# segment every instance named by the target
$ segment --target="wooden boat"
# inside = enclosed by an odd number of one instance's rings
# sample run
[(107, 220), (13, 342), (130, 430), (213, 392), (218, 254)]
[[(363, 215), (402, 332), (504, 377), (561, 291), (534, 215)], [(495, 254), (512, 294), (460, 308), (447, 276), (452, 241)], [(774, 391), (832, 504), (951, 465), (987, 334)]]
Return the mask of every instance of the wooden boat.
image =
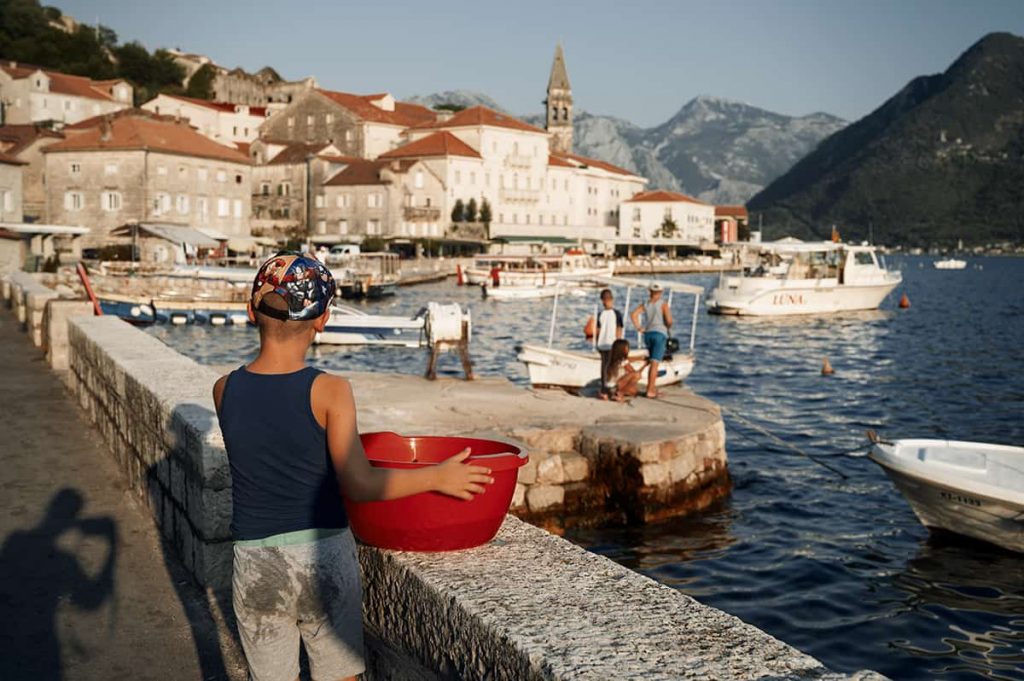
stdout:
[(479, 256), (474, 260), (474, 264), (464, 270), (465, 282), (475, 285), (498, 283), (502, 286), (552, 286), (560, 280), (573, 278), (611, 276), (614, 268), (611, 264), (600, 265), (595, 263), (589, 255), (574, 249), (560, 255), (506, 256)]
[(984, 443), (929, 439), (906, 439), (889, 442), (868, 433), (874, 445), (868, 456), (883, 469), (906, 499), (917, 517), (926, 527), (937, 528), (983, 541), (1017, 552), (1024, 552), (1024, 448)]
[(934, 268), (942, 270), (962, 270), (966, 268), (967, 264), (965, 260), (953, 258), (947, 258), (945, 259), (934, 261)]
[(360, 253), (345, 257), (342, 266), (331, 271), (338, 283), (338, 293), (344, 299), (363, 299), (374, 300), (395, 295), (399, 278), (399, 255), (388, 252), (373, 252), (369, 253)]
[[(560, 388), (575, 392), (591, 384), (600, 382), (600, 356), (596, 349), (581, 351), (553, 347), (559, 296), (564, 293), (566, 284), (580, 280), (567, 278), (566, 283), (557, 286), (553, 304), (547, 345), (523, 344), (516, 347), (517, 358), (526, 365), (532, 386), (539, 388)], [(689, 376), (695, 365), (696, 322), (698, 315), (700, 295), (704, 292), (701, 287), (673, 281), (657, 281), (668, 294), (666, 301), (671, 304), (673, 292), (694, 295), (694, 306), (688, 350), (669, 353), (659, 364), (655, 385), (662, 386), (680, 383)], [(626, 288), (625, 305), (628, 314), (632, 289), (639, 288), (645, 290), (655, 281), (618, 277), (585, 277), (589, 282), (610, 287), (620, 286)], [(628, 358), (632, 366), (639, 370), (647, 360), (648, 354), (644, 347), (634, 347)], [(647, 390), (647, 370), (641, 373), (640, 389)], [(636, 345), (641, 344), (638, 337)]]
[(249, 324), (245, 302), (198, 300), (178, 300), (155, 298), (146, 299), (102, 293), (99, 297), (99, 304), (104, 314), (116, 316), (136, 325), (167, 324), (177, 325), (206, 324), (217, 326)]

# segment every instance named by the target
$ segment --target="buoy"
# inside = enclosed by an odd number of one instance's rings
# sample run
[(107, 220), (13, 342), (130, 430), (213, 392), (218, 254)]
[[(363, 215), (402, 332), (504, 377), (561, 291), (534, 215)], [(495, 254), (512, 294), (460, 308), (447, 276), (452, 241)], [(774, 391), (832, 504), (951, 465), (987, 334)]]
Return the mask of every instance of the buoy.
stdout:
[(899, 308), (906, 309), (910, 307), (910, 302), (908, 297), (906, 293), (904, 293), (901, 298), (899, 302)]
[(459, 286), (463, 286), (465, 282), (464, 281), (464, 277), (463, 270), (461, 264), (457, 264), (456, 270), (457, 284)]
[(834, 375), (834, 370), (831, 365), (828, 358), (825, 356), (821, 372), (822, 376)]

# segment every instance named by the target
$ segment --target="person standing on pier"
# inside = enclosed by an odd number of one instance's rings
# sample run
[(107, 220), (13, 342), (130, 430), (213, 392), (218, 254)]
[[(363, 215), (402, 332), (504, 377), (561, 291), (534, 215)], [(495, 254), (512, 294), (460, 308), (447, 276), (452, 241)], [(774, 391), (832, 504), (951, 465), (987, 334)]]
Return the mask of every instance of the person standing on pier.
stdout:
[(228, 456), (232, 480), (233, 606), (251, 679), (298, 679), (300, 644), (305, 646), (313, 679), (353, 679), (364, 670), (360, 570), (341, 495), (359, 501), (388, 500), (433, 490), (467, 500), (493, 482), (488, 468), (465, 464), (468, 449), (438, 465), (409, 470), (374, 468), (368, 462), (357, 431), (355, 403), (350, 382), (305, 365), (305, 357), (314, 337), (326, 327), (336, 286), (331, 273), (315, 257), (283, 251), (260, 266), (251, 291), (248, 317), (260, 328), (259, 356), (216, 382), (213, 393)]
[(664, 359), (666, 351), (669, 331), (673, 323), (670, 307), (663, 299), (663, 290), (661, 285), (655, 282), (649, 286), (649, 300), (635, 308), (631, 314), (631, 319), (637, 329), (643, 331), (643, 342), (648, 351), (649, 363), (646, 396), (650, 398), (657, 398), (656, 381), (659, 363)]
[(623, 338), (624, 330), (623, 314), (613, 306), (614, 302), (613, 294), (610, 289), (604, 289), (599, 293), (603, 308), (596, 318), (596, 344), (601, 360), (601, 386), (599, 394), (602, 399), (607, 399), (608, 395), (607, 384), (609, 380), (608, 366), (612, 348), (615, 341)]

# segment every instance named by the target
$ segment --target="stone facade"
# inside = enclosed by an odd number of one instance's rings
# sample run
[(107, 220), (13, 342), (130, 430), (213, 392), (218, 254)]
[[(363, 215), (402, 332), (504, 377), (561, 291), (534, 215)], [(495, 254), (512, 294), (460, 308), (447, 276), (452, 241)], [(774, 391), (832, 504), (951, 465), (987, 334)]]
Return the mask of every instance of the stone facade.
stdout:
[[(365, 157), (367, 147), (364, 127), (357, 116), (339, 106), (317, 91), (301, 93), (290, 105), (271, 116), (261, 127), (260, 138), (274, 141), (312, 143), (319, 142), (332, 144), (341, 154), (357, 157)], [(401, 130), (395, 132), (396, 140)]]
[[(658, 190), (639, 194), (624, 202), (621, 207), (614, 242), (622, 244), (660, 244), (676, 246), (699, 247), (702, 243), (711, 244), (715, 239), (715, 207), (694, 198), (674, 192)], [(668, 231), (665, 224), (668, 219), (675, 224), (675, 231)]]
[(544, 102), (546, 110), (546, 130), (552, 135), (551, 144), (552, 152), (566, 154), (572, 153), (573, 143), (573, 100), (561, 43), (556, 48), (547, 90), (547, 95)]
[(229, 235), (249, 235), (249, 218), (251, 211), (251, 166), (246, 163), (142, 150), (105, 151), (101, 150), (83, 150), (46, 153), (47, 201), (46, 220), (51, 223), (88, 225), (92, 230), (85, 240), (87, 246), (110, 242), (109, 231), (133, 221), (166, 223), (195, 227), (208, 227)]
[(0, 153), (0, 222), (13, 222), (20, 223), (23, 219), (23, 176), (26, 165), (17, 159)]
[(247, 144), (256, 139), (261, 125), (265, 122), (269, 112), (267, 108), (247, 105), (202, 100), (166, 94), (161, 94), (142, 105), (142, 109), (159, 114), (185, 119), (201, 134), (223, 145)]
[(46, 70), (3, 60), (0, 64), (0, 124), (26, 124), (51, 121), (58, 125), (72, 124), (94, 116), (111, 113), (131, 107), (133, 100), (133, 87), (125, 80), (95, 81), (88, 78)]
[(0, 126), (0, 151), (28, 164), (23, 167), (22, 188), (22, 209), (24, 217), (33, 221), (40, 221), (44, 219), (46, 197), (45, 196), (44, 171), (45, 160), (42, 151), (45, 147), (64, 139), (64, 135), (49, 129), (34, 125), (12, 125)]
[(182, 85), (186, 86), (193, 75), (206, 64), (214, 69), (215, 73), (212, 88), (213, 100), (253, 106), (264, 106), (291, 102), (293, 98), (303, 91), (317, 87), (317, 83), (313, 76), (294, 81), (285, 81), (273, 68), (265, 67), (254, 74), (249, 73), (240, 68), (230, 70), (216, 64), (207, 56), (189, 53), (174, 49), (168, 49), (174, 61), (185, 70), (185, 78)]
[(316, 190), (313, 239), (358, 241), (367, 236), (398, 237), (442, 237), (449, 217), (442, 212), (446, 202), (445, 183), (429, 168), (429, 161), (413, 160), (355, 161)]

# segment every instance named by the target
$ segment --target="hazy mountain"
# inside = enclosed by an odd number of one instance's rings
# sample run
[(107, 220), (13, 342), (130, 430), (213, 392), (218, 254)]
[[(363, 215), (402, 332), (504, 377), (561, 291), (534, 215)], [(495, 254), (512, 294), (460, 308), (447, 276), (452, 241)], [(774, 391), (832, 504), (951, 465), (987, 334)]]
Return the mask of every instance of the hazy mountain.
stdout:
[(405, 101), (433, 108), (439, 105), (447, 104), (467, 108), (478, 105), (482, 105), (498, 111), (506, 112), (494, 99), (483, 93), (466, 90), (451, 90), (422, 96), (418, 95), (406, 98)]
[[(818, 142), (846, 124), (841, 119), (825, 114), (814, 114), (802, 117), (789, 117), (745, 104), (703, 95), (692, 100), (667, 122), (652, 128), (643, 128), (623, 119), (577, 111), (574, 117), (574, 151), (638, 172), (650, 180), (650, 187), (677, 190), (717, 203), (743, 203), (815, 147)], [(430, 106), (445, 103), (467, 106), (481, 104), (505, 110), (484, 94), (466, 91), (453, 91), (409, 99)], [(541, 113), (522, 117), (528, 122), (543, 128), (545, 118)]]
[(987, 35), (961, 55), (944, 73), (915, 78), (874, 112), (820, 143), (817, 148), (750, 201), (750, 208), (764, 215), (766, 233), (825, 237), (832, 223), (840, 225), (843, 237), (865, 238), (871, 225), (876, 240), (885, 243), (952, 243), (959, 238), (970, 243), (1004, 240), (1024, 241), (1024, 38), (1005, 33)]

